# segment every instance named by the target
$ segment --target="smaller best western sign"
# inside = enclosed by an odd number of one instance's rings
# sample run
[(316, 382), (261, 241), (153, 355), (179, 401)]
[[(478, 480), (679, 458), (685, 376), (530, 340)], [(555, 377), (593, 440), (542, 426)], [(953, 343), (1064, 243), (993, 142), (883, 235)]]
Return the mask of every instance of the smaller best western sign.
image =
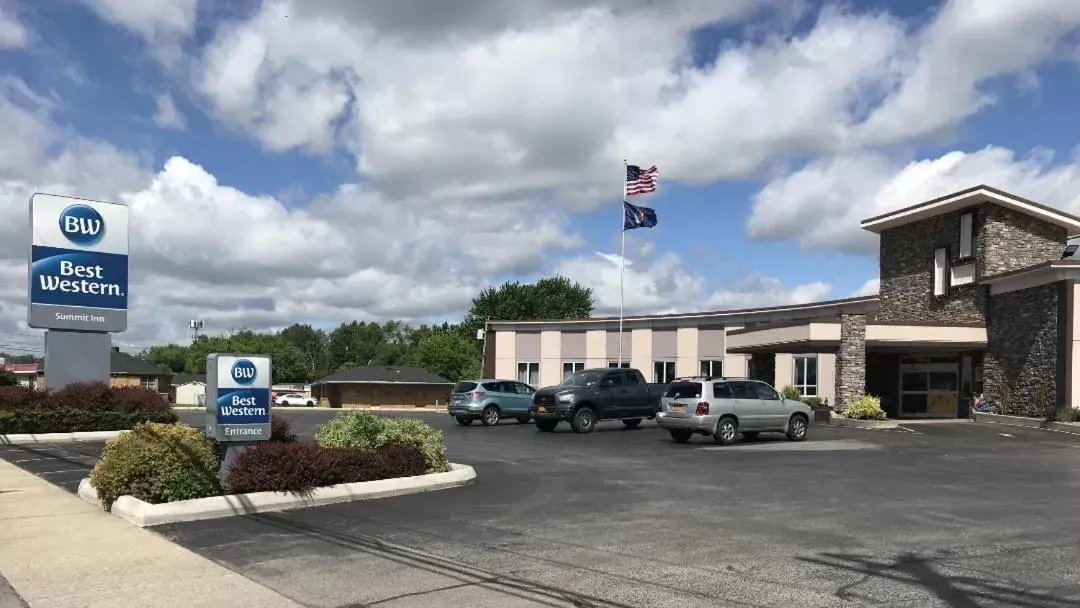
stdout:
[(127, 328), (128, 286), (129, 213), (128, 206), (46, 194), (34, 194), (30, 202), (31, 238), (29, 273), (28, 325), (35, 328), (76, 330), (102, 332), (123, 332)]
[(270, 357), (259, 355), (242, 355), (213, 353), (207, 356), (206, 407), (206, 421), (208, 433), (220, 441), (243, 442), (269, 440), (271, 432), (271, 382), (272, 366)]

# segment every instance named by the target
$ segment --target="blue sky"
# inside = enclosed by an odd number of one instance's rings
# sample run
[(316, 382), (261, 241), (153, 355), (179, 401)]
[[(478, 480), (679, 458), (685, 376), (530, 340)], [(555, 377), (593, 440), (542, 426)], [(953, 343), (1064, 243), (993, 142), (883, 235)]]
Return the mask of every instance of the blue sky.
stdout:
[[(597, 290), (601, 313), (616, 307), (620, 157), (661, 169), (661, 192), (632, 201), (656, 207), (660, 226), (628, 234), (628, 307), (636, 312), (766, 305), (871, 292), (877, 269), (873, 240), (857, 230), (858, 219), (983, 182), (1075, 211), (1075, 130), (1067, 125), (1077, 93), (1077, 10), (1052, 0), (998, 8), (1005, 14), (976, 17), (970, 0), (952, 2), (800, 3), (801, 10), (763, 0), (756, 11), (726, 3), (653, 14), (645, 3), (525, 2), (514, 6), (471, 0), (447, 23), (427, 23), (422, 3), (385, 11), (376, 3), (215, 2), (184, 0), (141, 11), (110, 0), (65, 0), (47, 3), (2, 1), (0, 14), (27, 34), (0, 45), (7, 123), (33, 125), (46, 143), (39, 156), (3, 168), (2, 178), (22, 189), (48, 187), (127, 202), (149, 228), (134, 242), (147, 312), (128, 337), (136, 343), (171, 339), (191, 315), (209, 316), (211, 328), (274, 327), (296, 320), (334, 321), (355, 318), (453, 319), (482, 285), (563, 272)], [(232, 304), (221, 301), (222, 272), (197, 265), (240, 263), (267, 278), (235, 281)], [(181, 285), (191, 296), (178, 303), (156, 299), (162, 284)], [(13, 332), (22, 335), (17, 288), (4, 307)], [(181, 121), (168, 125), (154, 117), (161, 98), (170, 99)], [(1034, 46), (1005, 27), (1020, 22), (1049, 42)], [(256, 234), (265, 254), (227, 246), (245, 234)], [(235, 301), (277, 302), (248, 310)], [(956, 57), (955, 48), (971, 48), (971, 57)]]

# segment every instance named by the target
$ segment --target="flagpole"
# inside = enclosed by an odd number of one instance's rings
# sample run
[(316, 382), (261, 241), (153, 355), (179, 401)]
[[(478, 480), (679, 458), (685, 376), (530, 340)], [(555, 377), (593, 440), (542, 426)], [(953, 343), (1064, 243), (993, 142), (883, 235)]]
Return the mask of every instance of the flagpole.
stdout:
[(619, 326), (619, 352), (618, 365), (621, 369), (623, 360), (623, 345), (624, 341), (623, 328), (624, 306), (624, 289), (626, 232), (624, 223), (625, 221), (625, 203), (627, 196), (627, 169), (628, 165), (626, 159), (624, 159), (624, 169), (622, 177), (622, 197), (620, 201), (620, 228), (621, 236), (620, 259), (620, 279), (619, 283), (620, 289)]

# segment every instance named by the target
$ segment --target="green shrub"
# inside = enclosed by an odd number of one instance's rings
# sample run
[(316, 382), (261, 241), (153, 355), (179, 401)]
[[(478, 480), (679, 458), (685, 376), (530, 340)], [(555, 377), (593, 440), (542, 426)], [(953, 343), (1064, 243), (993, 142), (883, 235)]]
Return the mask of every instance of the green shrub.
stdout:
[(799, 401), (802, 400), (802, 395), (797, 389), (792, 386), (786, 386), (780, 391), (783, 396), (787, 399)]
[(1080, 422), (1080, 408), (1072, 407), (1064, 407), (1059, 413), (1058, 420), (1062, 422)]
[(814, 396), (805, 396), (800, 400), (805, 403), (812, 408), (821, 408), (828, 407), (828, 400), (820, 397)]
[(209, 441), (199, 429), (177, 424), (160, 424), (151, 422), (136, 425), (131, 432), (123, 434), (107, 443), (101, 458), (91, 473), (90, 480), (107, 511), (120, 496), (130, 495), (140, 500), (154, 504), (207, 497), (221, 494), (222, 490), (219, 478), (220, 464)]
[(851, 403), (842, 413), (843, 417), (851, 419), (862, 420), (885, 420), (887, 416), (881, 407), (880, 400), (876, 397), (868, 395), (864, 395), (857, 400)]
[(380, 417), (368, 412), (356, 411), (341, 414), (316, 430), (315, 440), (318, 444), (329, 447), (350, 447), (365, 451), (372, 451), (389, 444), (414, 445), (423, 453), (428, 473), (447, 472), (449, 468), (442, 433), (420, 420), (410, 419)]

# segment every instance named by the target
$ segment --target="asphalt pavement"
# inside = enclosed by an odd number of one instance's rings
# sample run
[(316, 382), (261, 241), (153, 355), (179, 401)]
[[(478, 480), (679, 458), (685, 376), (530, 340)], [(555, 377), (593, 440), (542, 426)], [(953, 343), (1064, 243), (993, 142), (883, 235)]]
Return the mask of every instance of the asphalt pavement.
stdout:
[[(626, 607), (821, 607), (862, 606), (979, 608), (1002, 606), (1052, 608), (1080, 605), (1080, 443), (1080, 438), (1037, 430), (962, 422), (909, 426), (909, 430), (875, 431), (814, 426), (807, 442), (793, 443), (774, 437), (719, 448), (703, 437), (678, 446), (650, 421), (634, 431), (609, 422), (590, 435), (575, 435), (564, 425), (551, 435), (511, 421), (495, 427), (458, 427), (447, 415), (424, 415), (445, 434), (450, 460), (475, 466), (479, 477), (474, 485), (445, 491), (270, 514), (164, 526), (154, 530), (305, 605), (321, 607), (433, 607), (508, 608), (529, 606)], [(286, 414), (300, 435), (308, 436), (334, 412), (293, 410)], [(13, 448), (5, 447), (0, 456), (11, 460)], [(194, 411), (184, 421), (202, 424)]]

